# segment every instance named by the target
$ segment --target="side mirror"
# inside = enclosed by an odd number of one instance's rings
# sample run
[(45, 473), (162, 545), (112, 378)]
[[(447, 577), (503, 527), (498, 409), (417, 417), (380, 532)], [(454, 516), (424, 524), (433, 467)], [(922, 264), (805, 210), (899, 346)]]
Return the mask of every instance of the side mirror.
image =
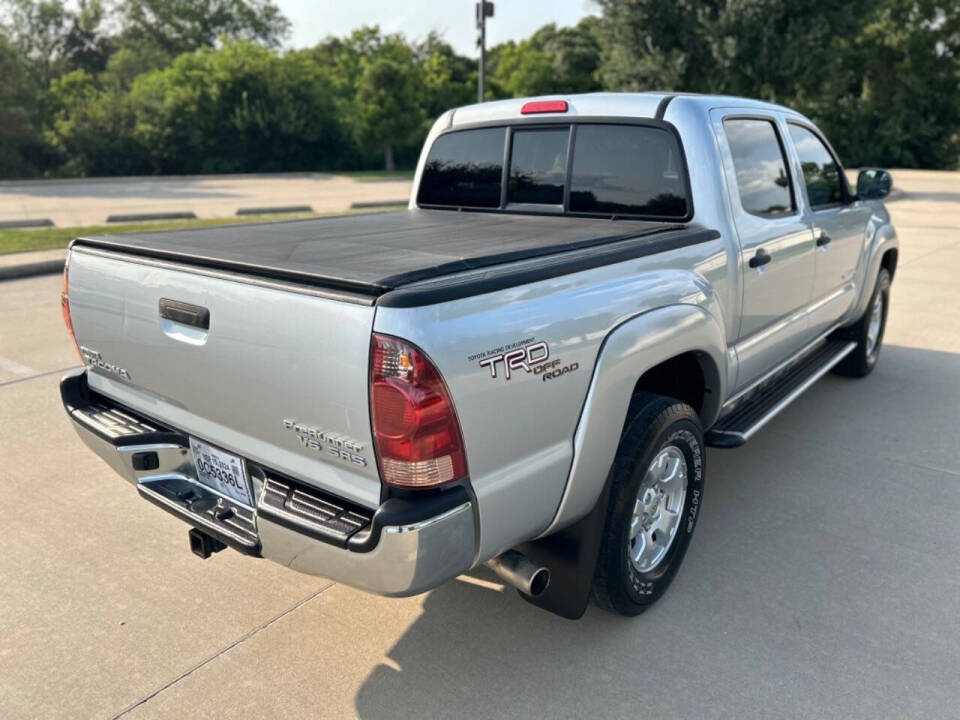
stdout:
[(857, 181), (857, 193), (860, 198), (865, 200), (876, 199), (880, 199), (888, 196), (891, 191), (893, 183), (891, 174), (885, 170), (877, 168), (867, 168), (860, 170)]

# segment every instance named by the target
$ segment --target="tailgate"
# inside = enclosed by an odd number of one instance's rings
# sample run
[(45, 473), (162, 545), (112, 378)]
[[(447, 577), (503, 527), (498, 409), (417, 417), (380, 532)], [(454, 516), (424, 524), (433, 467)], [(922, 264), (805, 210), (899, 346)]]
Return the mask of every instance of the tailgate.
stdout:
[[(89, 387), (156, 420), (317, 487), (372, 508), (380, 503), (380, 485), (371, 440), (368, 405), (368, 364), (374, 307), (335, 299), (288, 284), (267, 282), (76, 246), (69, 258), (69, 295), (75, 335), (89, 361)], [(160, 313), (161, 299), (173, 310)]]

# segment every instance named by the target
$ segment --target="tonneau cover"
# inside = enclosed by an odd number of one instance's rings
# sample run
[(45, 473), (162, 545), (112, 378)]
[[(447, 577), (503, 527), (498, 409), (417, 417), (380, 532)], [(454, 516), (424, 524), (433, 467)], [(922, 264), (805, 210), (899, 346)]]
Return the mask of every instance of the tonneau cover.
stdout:
[(673, 223), (443, 210), (406, 210), (402, 211), (207, 228), (77, 238), (77, 244), (308, 283), (375, 296), (417, 281), (432, 279), (453, 273), (629, 239), (684, 227)]

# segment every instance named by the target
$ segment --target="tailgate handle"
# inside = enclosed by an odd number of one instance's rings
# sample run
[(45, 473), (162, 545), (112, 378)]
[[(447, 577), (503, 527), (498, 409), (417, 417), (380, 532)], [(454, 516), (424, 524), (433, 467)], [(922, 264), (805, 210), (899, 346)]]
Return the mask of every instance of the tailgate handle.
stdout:
[(208, 330), (210, 322), (210, 313), (207, 308), (161, 297), (159, 301), (159, 311), (160, 317), (185, 325), (202, 329)]

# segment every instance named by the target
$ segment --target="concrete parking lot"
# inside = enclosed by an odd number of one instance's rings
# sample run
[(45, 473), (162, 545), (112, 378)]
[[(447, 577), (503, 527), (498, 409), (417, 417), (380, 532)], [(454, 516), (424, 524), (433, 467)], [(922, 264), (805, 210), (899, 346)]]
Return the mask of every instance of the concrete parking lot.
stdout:
[(173, 213), (193, 212), (198, 218), (234, 217), (239, 209), (309, 206), (316, 212), (337, 212), (347, 210), (355, 203), (407, 200), (410, 192), (410, 180), (406, 178), (391, 179), (355, 177), (317, 173), (293, 173), (295, 174), (112, 178), (47, 181), (0, 181), (0, 222), (49, 219), (55, 226), (72, 227), (104, 224), (110, 215)]
[(704, 514), (682, 570), (662, 602), (640, 618), (628, 620), (591, 608), (580, 622), (563, 621), (528, 605), (481, 570), (420, 597), (385, 600), (228, 551), (203, 562), (188, 552), (185, 525), (145, 503), (77, 440), (60, 407), (58, 376), (77, 361), (59, 318), (59, 276), (0, 282), (0, 519), (0, 717), (9, 718), (353, 717), (681, 717), (940, 718), (960, 716), (960, 313), (960, 173), (900, 172), (894, 178), (905, 194), (890, 204), (902, 241), (883, 353), (875, 374), (860, 382), (828, 375), (740, 450), (710, 450)]

